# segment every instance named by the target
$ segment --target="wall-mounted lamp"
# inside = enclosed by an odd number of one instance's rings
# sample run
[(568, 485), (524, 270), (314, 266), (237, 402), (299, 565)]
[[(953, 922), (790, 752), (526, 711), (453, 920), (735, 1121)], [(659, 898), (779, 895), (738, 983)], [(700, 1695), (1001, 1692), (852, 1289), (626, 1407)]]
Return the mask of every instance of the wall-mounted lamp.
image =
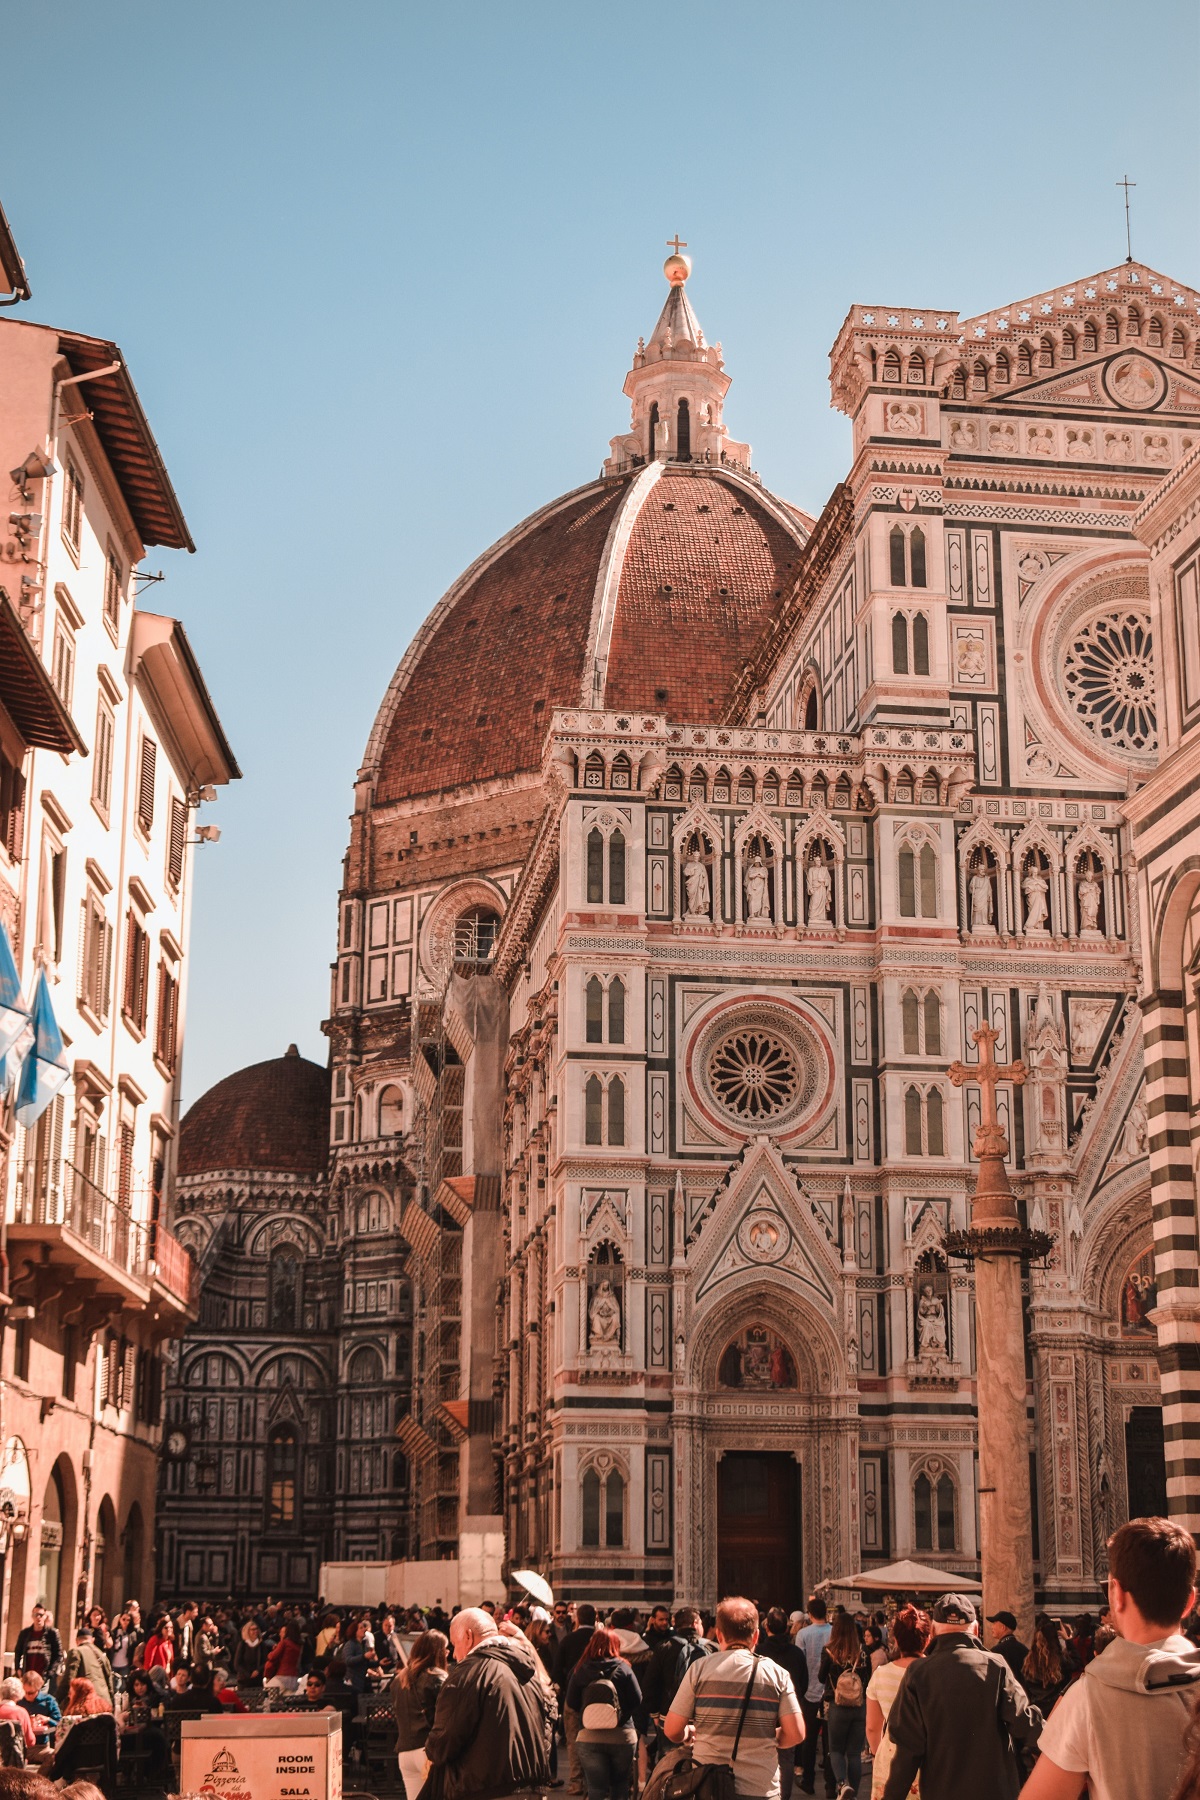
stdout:
[(192, 841), (198, 843), (215, 843), (219, 841), (221, 833), (219, 827), (211, 825), (201, 825), (197, 827), (195, 837)]
[(19, 490), (23, 499), (29, 501), (28, 485), (31, 481), (48, 478), (57, 472), (55, 463), (47, 454), (35, 448), (27, 456), (22, 463), (10, 471), (13, 483)]

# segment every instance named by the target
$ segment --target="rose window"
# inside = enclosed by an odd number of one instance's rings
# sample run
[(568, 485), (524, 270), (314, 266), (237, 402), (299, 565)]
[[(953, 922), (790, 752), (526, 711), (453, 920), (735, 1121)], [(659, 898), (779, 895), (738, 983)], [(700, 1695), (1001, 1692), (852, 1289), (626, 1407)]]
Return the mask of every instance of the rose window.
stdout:
[(707, 1079), (715, 1095), (730, 1112), (748, 1121), (772, 1118), (787, 1107), (796, 1094), (798, 1079), (796, 1060), (790, 1047), (777, 1035), (761, 1030), (743, 1030), (736, 1032), (719, 1044), (710, 1058)]
[(1157, 740), (1151, 629), (1147, 612), (1131, 607), (1095, 616), (1078, 629), (1065, 649), (1062, 676), (1065, 691), (1080, 721), (1108, 747), (1144, 755), (1155, 751)]

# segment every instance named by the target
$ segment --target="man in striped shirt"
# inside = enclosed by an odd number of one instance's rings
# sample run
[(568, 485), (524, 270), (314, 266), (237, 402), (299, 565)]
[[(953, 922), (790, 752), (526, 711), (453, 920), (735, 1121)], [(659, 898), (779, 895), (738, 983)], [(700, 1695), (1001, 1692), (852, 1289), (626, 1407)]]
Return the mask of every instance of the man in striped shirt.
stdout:
[(678, 1745), (690, 1739), (696, 1762), (731, 1766), (738, 1800), (780, 1800), (779, 1752), (800, 1745), (805, 1735), (804, 1719), (790, 1675), (777, 1663), (754, 1655), (759, 1633), (757, 1605), (744, 1598), (727, 1598), (719, 1604), (716, 1618), (717, 1654), (692, 1664), (684, 1676), (662, 1727), (667, 1738)]

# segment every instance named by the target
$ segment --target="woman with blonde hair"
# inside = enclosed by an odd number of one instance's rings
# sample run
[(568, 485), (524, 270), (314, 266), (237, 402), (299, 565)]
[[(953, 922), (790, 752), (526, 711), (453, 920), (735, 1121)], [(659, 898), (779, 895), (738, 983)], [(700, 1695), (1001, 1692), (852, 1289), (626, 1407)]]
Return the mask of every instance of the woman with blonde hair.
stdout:
[(416, 1800), (425, 1781), (429, 1766), (425, 1753), (425, 1744), (432, 1726), (439, 1692), (447, 1677), (448, 1639), (438, 1630), (428, 1630), (419, 1635), (413, 1643), (407, 1661), (398, 1671), (392, 1683), (391, 1698), (397, 1725), (397, 1757), (408, 1800)]

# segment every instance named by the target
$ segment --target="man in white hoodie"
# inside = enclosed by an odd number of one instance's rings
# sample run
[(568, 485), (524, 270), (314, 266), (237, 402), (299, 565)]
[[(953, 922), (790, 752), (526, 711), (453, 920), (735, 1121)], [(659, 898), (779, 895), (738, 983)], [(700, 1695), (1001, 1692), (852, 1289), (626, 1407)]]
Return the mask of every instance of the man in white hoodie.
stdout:
[(1166, 1518), (1141, 1518), (1120, 1527), (1108, 1541), (1110, 1620), (1119, 1634), (1066, 1691), (1045, 1724), (1039, 1743), (1041, 1755), (1022, 1791), (1022, 1800), (1077, 1800), (1086, 1778), (1090, 1800), (1169, 1800), (1183, 1761), (1183, 1737), (1200, 1689), (1200, 1651), (1179, 1630), (1194, 1603), (1197, 1562), (1196, 1546), (1189, 1532)]

